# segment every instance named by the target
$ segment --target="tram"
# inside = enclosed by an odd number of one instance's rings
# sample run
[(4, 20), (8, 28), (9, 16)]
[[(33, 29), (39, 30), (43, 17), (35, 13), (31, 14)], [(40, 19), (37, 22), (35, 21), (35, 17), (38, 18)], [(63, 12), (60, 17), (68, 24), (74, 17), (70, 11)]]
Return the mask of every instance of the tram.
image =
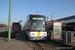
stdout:
[(25, 35), (27, 36), (29, 40), (47, 40), (47, 33), (45, 29), (45, 20), (46, 22), (45, 17), (44, 15), (34, 14), (29, 14), (29, 16), (27, 16), (27, 19), (24, 26)]

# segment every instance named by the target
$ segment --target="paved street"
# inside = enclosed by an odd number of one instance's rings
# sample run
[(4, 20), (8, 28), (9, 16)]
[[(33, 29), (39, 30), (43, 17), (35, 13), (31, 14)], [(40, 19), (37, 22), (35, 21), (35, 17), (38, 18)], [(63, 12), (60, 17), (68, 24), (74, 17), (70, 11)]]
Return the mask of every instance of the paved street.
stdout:
[[(63, 47), (63, 46), (50, 41), (30, 41), (26, 38), (28, 37), (25, 37), (25, 35), (23, 31), (22, 30), (20, 35), (17, 33), (15, 38), (12, 38), (10, 42), (9, 43), (8, 38), (6, 38), (0, 37), (0, 50), (56, 50), (58, 46), (59, 47)], [(59, 50), (60, 50), (60, 49), (59, 48)]]
[[(10, 42), (8, 42), (8, 38), (5, 39), (6, 38), (0, 37), (0, 50), (32, 50), (32, 48), (29, 47), (26, 43), (25, 37), (23, 33), (21, 35), (17, 35), (15, 39), (11, 39), (11, 41)], [(21, 35), (22, 35), (22, 36)]]

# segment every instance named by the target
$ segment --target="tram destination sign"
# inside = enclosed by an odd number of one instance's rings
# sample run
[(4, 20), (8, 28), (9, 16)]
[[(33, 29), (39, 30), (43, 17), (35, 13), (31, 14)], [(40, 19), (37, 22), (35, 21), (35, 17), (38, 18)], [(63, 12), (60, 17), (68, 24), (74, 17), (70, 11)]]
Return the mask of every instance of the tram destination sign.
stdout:
[(37, 18), (33, 17), (32, 20), (44, 20), (44, 18)]

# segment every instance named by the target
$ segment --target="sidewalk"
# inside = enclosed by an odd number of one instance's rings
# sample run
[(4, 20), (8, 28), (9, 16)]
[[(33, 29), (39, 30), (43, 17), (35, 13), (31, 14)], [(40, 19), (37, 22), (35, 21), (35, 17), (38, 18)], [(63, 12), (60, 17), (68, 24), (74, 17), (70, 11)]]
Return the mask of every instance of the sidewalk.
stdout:
[(28, 47), (28, 45), (26, 43), (25, 37), (23, 32), (21, 32), (21, 34), (16, 36), (13, 40), (12, 38), (10, 42), (9, 43), (8, 38), (4, 39), (6, 38), (0, 37), (0, 50), (34, 50), (32, 48)]

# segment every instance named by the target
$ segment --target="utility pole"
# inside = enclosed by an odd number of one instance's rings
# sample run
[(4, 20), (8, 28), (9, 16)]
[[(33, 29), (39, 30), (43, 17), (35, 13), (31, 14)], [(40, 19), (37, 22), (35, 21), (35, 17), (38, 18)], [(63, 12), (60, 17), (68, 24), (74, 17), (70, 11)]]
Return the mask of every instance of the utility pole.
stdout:
[(51, 13), (51, 20), (53, 20), (53, 13)]
[(19, 20), (19, 34), (20, 36), (21, 28), (22, 28), (21, 24), (22, 20)]
[(38, 11), (37, 14), (38, 16)]
[(12, 0), (10, 0), (9, 11), (9, 22), (8, 20), (9, 24), (8, 23), (9, 26), (8, 37), (8, 41), (11, 41), (11, 8)]
[(48, 18), (47, 16), (47, 20), (48, 22)]

